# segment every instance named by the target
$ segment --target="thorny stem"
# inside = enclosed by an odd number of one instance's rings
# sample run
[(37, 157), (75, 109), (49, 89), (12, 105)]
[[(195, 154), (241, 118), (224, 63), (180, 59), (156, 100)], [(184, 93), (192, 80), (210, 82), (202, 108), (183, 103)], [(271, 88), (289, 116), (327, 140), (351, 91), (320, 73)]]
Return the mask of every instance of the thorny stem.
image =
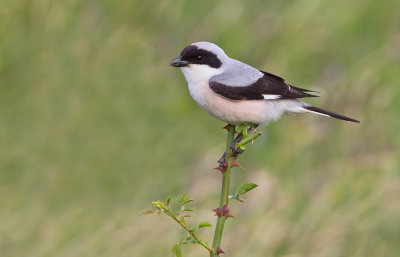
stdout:
[[(224, 205), (228, 205), (228, 201), (230, 181), (230, 174), (233, 156), (232, 152), (230, 148), (232, 143), (234, 139), (235, 130), (235, 126), (231, 125), (229, 129), (227, 137), (226, 150), (226, 160), (228, 165), (226, 169), (223, 173), (222, 187), (220, 199), (220, 209), (222, 209)], [(221, 215), (217, 220), (213, 242), (212, 246), (212, 250), (210, 253), (210, 257), (218, 257), (217, 249), (220, 245), (222, 237), (225, 222), (226, 218), (225, 215)]]
[[(188, 228), (181, 209), (181, 214), (177, 217), (169, 208), (170, 197), (167, 201), (166, 206), (163, 201), (155, 201), (151, 203), (160, 211), (163, 212), (174, 220), (184, 229), (190, 234), (191, 238), (210, 252), (210, 257), (219, 257), (219, 253), (224, 253), (220, 247), (225, 221), (228, 218), (233, 216), (228, 207), (230, 180), (230, 174), (233, 162), (241, 152), (236, 152), (235, 149), (240, 149), (257, 138), (262, 134), (258, 131), (255, 131), (249, 138), (247, 135), (247, 127), (245, 127), (246, 132), (240, 131), (238, 137), (234, 141), (234, 137), (236, 128), (234, 125), (227, 125), (228, 131), (226, 145), (226, 151), (222, 158), (218, 161), (222, 166), (219, 167), (223, 175), (219, 207), (213, 210), (218, 215), (214, 236), (212, 247), (209, 246), (208, 243), (198, 238), (195, 233), (195, 229)], [(258, 125), (251, 124), (250, 131), (255, 129)], [(248, 126), (246, 123), (240, 126)], [(241, 201), (238, 197), (234, 199)], [(219, 214), (217, 210), (222, 213)], [(250, 189), (246, 191), (252, 190)]]

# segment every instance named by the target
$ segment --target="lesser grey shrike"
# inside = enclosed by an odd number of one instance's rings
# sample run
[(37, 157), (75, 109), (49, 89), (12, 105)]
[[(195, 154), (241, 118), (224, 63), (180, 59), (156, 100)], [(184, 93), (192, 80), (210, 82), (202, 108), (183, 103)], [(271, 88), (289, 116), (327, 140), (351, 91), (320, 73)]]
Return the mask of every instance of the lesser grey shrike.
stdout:
[(282, 78), (270, 73), (256, 69), (251, 66), (227, 56), (223, 50), (215, 44), (208, 42), (196, 42), (184, 48), (179, 56), (173, 60), (170, 64), (175, 67), (180, 67), (188, 83), (189, 91), (194, 100), (207, 112), (213, 116), (232, 125), (236, 125), (244, 123), (261, 124), (265, 124), (278, 119), (285, 113), (312, 113), (352, 122), (359, 122), (359, 121), (336, 113), (312, 106), (298, 99), (310, 97), (317, 97), (313, 94), (318, 92), (296, 87), (289, 84)]

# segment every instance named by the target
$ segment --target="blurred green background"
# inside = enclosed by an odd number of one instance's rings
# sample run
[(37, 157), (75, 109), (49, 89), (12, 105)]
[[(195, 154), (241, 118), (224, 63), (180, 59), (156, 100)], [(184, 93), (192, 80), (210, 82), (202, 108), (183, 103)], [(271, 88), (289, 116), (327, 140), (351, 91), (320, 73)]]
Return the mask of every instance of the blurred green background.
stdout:
[[(238, 217), (227, 222), (222, 247), (229, 256), (333, 257), (338, 256), (400, 256), (400, 172), (399, 168), (400, 120), (400, 4), (399, 0), (249, 1), (230, 0), (220, 1), (105, 1), (1, 0), (0, 8), (0, 256), (144, 256), (170, 256), (172, 246), (183, 234), (172, 221), (163, 216), (143, 216), (138, 211), (149, 206), (151, 201), (188, 192), (196, 200), (192, 206), (197, 210), (193, 222), (208, 221), (214, 224), (216, 219), (209, 210), (217, 206), (221, 176), (213, 169), (224, 147), (226, 133), (220, 129), (224, 124), (203, 112), (190, 97), (182, 73), (167, 65), (187, 44), (198, 41), (211, 41), (223, 47), (228, 55), (262, 69), (283, 76), (292, 84), (322, 92), (322, 97), (308, 102), (361, 120), (362, 124), (353, 124), (309, 114), (289, 115), (263, 129), (263, 136), (239, 159), (246, 171), (233, 170), (233, 189), (241, 182), (255, 182), (261, 186), (247, 195), (245, 203), (232, 203), (232, 211)], [(204, 249), (196, 246), (183, 248), (184, 256), (208, 256)], [(213, 229), (205, 229), (200, 236), (211, 243)]]

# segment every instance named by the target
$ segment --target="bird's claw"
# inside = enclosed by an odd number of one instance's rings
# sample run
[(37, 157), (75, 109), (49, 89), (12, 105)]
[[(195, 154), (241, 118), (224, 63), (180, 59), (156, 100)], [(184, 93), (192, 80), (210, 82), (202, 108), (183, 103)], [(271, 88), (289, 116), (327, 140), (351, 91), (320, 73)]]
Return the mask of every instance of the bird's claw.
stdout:
[(234, 156), (235, 157), (239, 156), (238, 155), (243, 153), (244, 151), (245, 150), (236, 147), (236, 144), (238, 143), (234, 142), (233, 142), (230, 148)]
[(219, 164), (219, 166), (227, 166), (226, 156), (226, 152), (224, 152), (220, 159), (217, 161)]
[(228, 165), (228, 163), (226, 159), (226, 152), (224, 152), (224, 153), (218, 161), (217, 161), (219, 165), (217, 165), (219, 166), (213, 169), (219, 170), (222, 173), (227, 169)]
[[(230, 147), (230, 151), (226, 152), (224, 152), (220, 159), (218, 161), (219, 166), (215, 168), (223, 173), (227, 168), (228, 167), (228, 163), (226, 159), (227, 154), (229, 154), (233, 159), (235, 161), (240, 154), (244, 153), (244, 149), (240, 148), (242, 147), (237, 148), (236, 146), (242, 141), (245, 136), (241, 132), (233, 141)], [(252, 125), (248, 130), (246, 127), (246, 134), (251, 132), (257, 128), (258, 124), (252, 124)], [(242, 168), (239, 164), (235, 165)], [(227, 130), (229, 125), (228, 124), (226, 128)]]

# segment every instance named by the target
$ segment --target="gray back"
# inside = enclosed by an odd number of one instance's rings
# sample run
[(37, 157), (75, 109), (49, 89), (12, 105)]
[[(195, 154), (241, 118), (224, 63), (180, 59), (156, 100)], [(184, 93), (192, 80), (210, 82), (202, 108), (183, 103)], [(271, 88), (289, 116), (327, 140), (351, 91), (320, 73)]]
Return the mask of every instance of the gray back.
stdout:
[(223, 84), (227, 86), (239, 87), (243, 87), (251, 85), (264, 75), (263, 73), (249, 65), (246, 64), (228, 57), (223, 63), (222, 67), (224, 72), (218, 75), (211, 77), (210, 82), (212, 81)]

